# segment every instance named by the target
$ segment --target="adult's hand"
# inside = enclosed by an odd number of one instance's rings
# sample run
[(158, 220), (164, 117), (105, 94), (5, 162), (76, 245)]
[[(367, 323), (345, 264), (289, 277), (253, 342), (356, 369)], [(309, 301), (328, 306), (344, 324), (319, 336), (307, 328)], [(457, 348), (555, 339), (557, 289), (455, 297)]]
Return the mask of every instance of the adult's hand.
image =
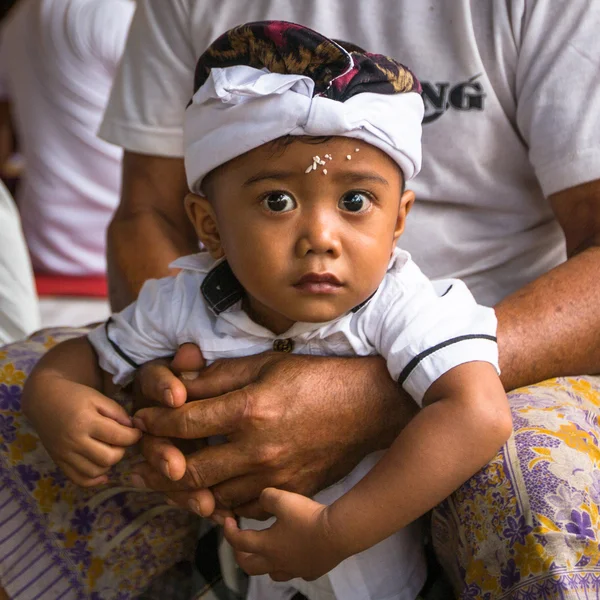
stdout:
[[(148, 396), (164, 402), (166, 389), (170, 389), (176, 408), (145, 408), (135, 414), (135, 424), (153, 437), (146, 437), (143, 450), (147, 462), (135, 469), (147, 487), (167, 493), (171, 500), (183, 506), (203, 496), (201, 490), (211, 488), (219, 504), (244, 516), (263, 517), (256, 500), (264, 488), (273, 486), (310, 496), (344, 476), (368, 453), (388, 446), (417, 410), (413, 401), (402, 393), (390, 378), (384, 361), (378, 357), (356, 358), (315, 357), (274, 353), (267, 353), (249, 357), (218, 361), (202, 371), (195, 380), (180, 380), (165, 367), (152, 384), (147, 376), (142, 384)], [(168, 438), (196, 439), (221, 434), (227, 437), (226, 443), (201, 449), (184, 458)]]

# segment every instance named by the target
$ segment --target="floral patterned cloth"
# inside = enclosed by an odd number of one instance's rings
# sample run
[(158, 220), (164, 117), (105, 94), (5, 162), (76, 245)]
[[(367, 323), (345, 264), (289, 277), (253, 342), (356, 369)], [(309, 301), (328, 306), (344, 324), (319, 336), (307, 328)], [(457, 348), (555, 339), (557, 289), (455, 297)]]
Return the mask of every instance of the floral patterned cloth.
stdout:
[(491, 463), (433, 511), (432, 521), (434, 546), (461, 599), (505, 600), (567, 600), (600, 598), (600, 448), (600, 377), (554, 379), (512, 392), (510, 397), (515, 434)]
[(112, 473), (113, 484), (89, 489), (79, 488), (65, 478), (44, 450), (27, 420), (20, 412), (20, 394), (26, 377), (41, 355), (53, 345), (69, 337), (85, 334), (87, 330), (55, 329), (38, 332), (28, 340), (0, 349), (0, 584), (10, 596), (25, 600), (42, 599), (59, 599), (126, 600), (137, 596), (148, 587), (155, 588), (154, 580), (179, 562), (193, 559), (200, 521), (190, 513), (169, 507), (161, 494), (139, 492), (127, 486), (126, 476), (135, 458), (130, 456), (123, 460)]
[[(510, 393), (515, 433), (495, 459), (432, 513), (432, 532), (435, 548), (461, 599), (567, 600), (600, 598), (600, 447), (600, 378), (594, 377), (556, 379)], [(180, 562), (193, 557), (199, 526), (198, 520), (186, 512), (166, 506), (161, 495), (136, 491), (127, 487), (126, 474), (135, 458), (131, 455), (114, 469), (113, 485), (81, 490), (61, 476), (20, 411), (20, 395), (24, 380), (40, 356), (54, 344), (86, 330), (56, 329), (37, 333), (28, 340), (0, 349), (0, 585), (20, 600), (89, 598), (96, 600), (187, 597), (189, 588), (166, 577)], [(208, 585), (201, 598), (212, 595)]]

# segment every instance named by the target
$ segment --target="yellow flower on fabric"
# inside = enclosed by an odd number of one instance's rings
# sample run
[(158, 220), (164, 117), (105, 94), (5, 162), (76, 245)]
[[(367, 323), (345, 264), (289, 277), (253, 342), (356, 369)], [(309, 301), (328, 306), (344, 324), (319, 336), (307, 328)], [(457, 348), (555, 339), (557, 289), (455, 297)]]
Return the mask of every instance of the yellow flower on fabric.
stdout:
[(33, 494), (38, 501), (40, 509), (44, 512), (49, 513), (53, 505), (56, 502), (58, 494), (58, 487), (53, 482), (51, 478), (47, 477), (39, 481)]
[(7, 358), (8, 354), (4, 351), (0, 351), (0, 360), (3, 360)]
[(486, 565), (485, 561), (481, 560), (472, 560), (468, 562), (468, 566), (465, 578), (465, 581), (471, 582), (476, 584), (483, 590), (492, 590), (496, 591), (497, 589), (498, 578), (493, 576)]
[(97, 580), (103, 575), (104, 571), (104, 563), (102, 559), (96, 557), (91, 559), (90, 566), (88, 570), (88, 578), (90, 589), (94, 589)]
[(577, 428), (573, 425), (563, 425), (554, 435), (565, 442), (566, 445), (578, 451), (590, 454), (595, 458), (600, 458), (600, 451), (595, 444), (595, 441), (590, 434)]
[(70, 530), (66, 532), (65, 537), (65, 547), (68, 548), (72, 548), (75, 544), (77, 541), (81, 539), (81, 537), (77, 531), (73, 530)]
[(22, 461), (25, 454), (34, 451), (38, 445), (38, 438), (31, 434), (27, 433), (28, 434), (16, 434), (15, 439), (10, 446), (10, 459), (13, 464)]
[(24, 372), (16, 369), (13, 364), (9, 362), (0, 370), (0, 383), (3, 383), (9, 386), (12, 385), (23, 385), (25, 380), (26, 376)]
[(526, 536), (524, 545), (517, 543), (514, 547), (516, 553), (515, 558), (515, 562), (519, 567), (522, 577), (526, 577), (533, 574), (537, 574), (545, 572), (549, 572), (552, 561), (552, 557), (548, 557), (543, 546), (536, 541), (534, 536)]
[(55, 346), (58, 342), (53, 336), (49, 336), (46, 340), (43, 345), (46, 350), (48, 350)]
[(592, 386), (591, 382), (585, 378), (581, 377), (577, 378), (566, 378), (571, 387), (571, 391), (579, 396), (582, 396), (597, 406), (600, 406), (600, 392)]

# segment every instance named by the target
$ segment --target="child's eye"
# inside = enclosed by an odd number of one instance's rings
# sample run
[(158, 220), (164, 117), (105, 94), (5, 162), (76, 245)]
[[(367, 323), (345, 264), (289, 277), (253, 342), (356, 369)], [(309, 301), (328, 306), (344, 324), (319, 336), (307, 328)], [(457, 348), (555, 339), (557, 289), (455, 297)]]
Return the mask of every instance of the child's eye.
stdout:
[(269, 194), (263, 198), (262, 203), (264, 208), (272, 212), (286, 212), (292, 210), (296, 207), (296, 202), (290, 195), (284, 192), (275, 192)]
[(346, 211), (358, 213), (367, 211), (370, 207), (372, 202), (368, 195), (363, 192), (353, 191), (343, 195), (338, 204), (339, 208)]

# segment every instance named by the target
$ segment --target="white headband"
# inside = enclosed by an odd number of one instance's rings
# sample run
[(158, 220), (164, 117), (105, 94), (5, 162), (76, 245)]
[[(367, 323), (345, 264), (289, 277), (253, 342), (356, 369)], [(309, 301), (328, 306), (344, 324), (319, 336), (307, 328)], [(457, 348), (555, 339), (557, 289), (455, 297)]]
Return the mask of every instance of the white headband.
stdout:
[(190, 190), (199, 194), (203, 179), (211, 170), (244, 153), (285, 135), (312, 136), (340, 136), (360, 139), (384, 151), (399, 165), (406, 180), (410, 180), (419, 172), (421, 165), (421, 124), (424, 108), (421, 96), (415, 92), (385, 94), (364, 92), (354, 95), (344, 102), (313, 95), (314, 80), (302, 75), (273, 73), (247, 66), (238, 65), (224, 68), (213, 68), (207, 80), (194, 95), (186, 111), (184, 125), (184, 150), (187, 179)]

